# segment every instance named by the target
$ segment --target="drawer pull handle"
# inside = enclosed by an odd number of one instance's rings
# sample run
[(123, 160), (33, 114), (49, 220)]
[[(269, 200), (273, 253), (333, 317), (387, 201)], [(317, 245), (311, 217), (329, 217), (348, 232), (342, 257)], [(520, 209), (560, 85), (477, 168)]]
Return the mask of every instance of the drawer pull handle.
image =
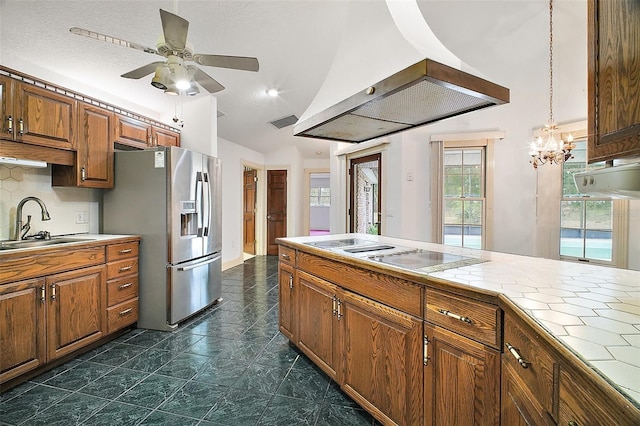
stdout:
[(526, 369), (529, 367), (530, 363), (523, 358), (519, 353), (517, 349), (507, 342), (505, 342), (505, 346), (521, 366), (522, 368)]
[(575, 421), (572, 420), (568, 422), (568, 426), (579, 426), (579, 424)]
[(337, 307), (337, 300), (338, 300), (336, 295), (335, 294), (332, 298), (332, 314), (333, 316), (337, 316), (338, 312)]
[(41, 299), (40, 299), (42, 304), (44, 304), (46, 301), (46, 288), (44, 284), (40, 287), (41, 293)]
[(132, 282), (128, 282), (130, 283), (123, 284), (118, 287), (121, 290), (125, 289), (132, 286)]
[(294, 275), (290, 274), (289, 281), (289, 287), (292, 291), (293, 287), (293, 276)]
[(133, 310), (133, 308), (129, 308), (124, 310), (120, 312), (119, 311), (119, 316), (124, 316), (132, 312)]
[(13, 132), (13, 118), (10, 114), (7, 119), (7, 133), (12, 134)]
[(281, 257), (286, 260), (290, 261), (291, 259), (291, 257), (287, 254), (283, 254), (285, 253), (281, 254)]
[(462, 322), (464, 322), (468, 324), (473, 324), (472, 320), (468, 317), (455, 314), (448, 310), (441, 309), (437, 309), (439, 313), (449, 317), (452, 318), (456, 319)]
[(50, 285), (51, 291), (51, 300), (54, 301), (56, 300), (56, 285), (57, 284), (53, 283)]
[(18, 126), (19, 130), (18, 132), (20, 136), (23, 136), (25, 132), (24, 125), (24, 121), (21, 117), (18, 121)]
[(127, 267), (123, 267), (119, 268), (119, 272), (124, 272), (128, 271), (132, 269), (132, 266), (125, 266)]
[(131, 253), (132, 251), (132, 249), (128, 248), (130, 249), (123, 249), (118, 252), (120, 254), (124, 254)]

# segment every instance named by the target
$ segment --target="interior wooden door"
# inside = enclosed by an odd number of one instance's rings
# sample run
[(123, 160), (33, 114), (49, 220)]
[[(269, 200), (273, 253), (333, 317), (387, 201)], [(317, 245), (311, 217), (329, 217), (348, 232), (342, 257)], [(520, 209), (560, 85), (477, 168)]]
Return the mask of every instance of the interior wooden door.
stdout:
[(256, 241), (255, 228), (255, 214), (256, 198), (257, 176), (257, 172), (255, 169), (245, 168), (244, 172), (243, 207), (243, 251), (246, 253), (256, 255), (255, 245)]
[(381, 231), (381, 207), (382, 203), (381, 190), (382, 175), (381, 174), (381, 152), (364, 157), (351, 159), (349, 166), (350, 203), (349, 208), (349, 216), (350, 232), (373, 234), (379, 235)]
[(267, 170), (267, 255), (278, 255), (278, 247), (275, 241), (276, 238), (286, 236), (287, 222), (287, 170)]

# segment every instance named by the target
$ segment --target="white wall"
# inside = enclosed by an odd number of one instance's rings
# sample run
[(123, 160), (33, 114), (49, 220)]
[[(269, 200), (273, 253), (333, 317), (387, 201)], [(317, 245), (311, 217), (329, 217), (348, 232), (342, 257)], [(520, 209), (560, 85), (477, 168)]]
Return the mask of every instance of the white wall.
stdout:
[(196, 151), (212, 156), (217, 157), (217, 98), (213, 96), (207, 96), (188, 103), (183, 106), (181, 118), (184, 122), (181, 132), (181, 146)]
[(223, 269), (242, 262), (243, 236), (243, 165), (247, 163), (260, 165), (264, 163), (264, 158), (262, 154), (218, 137), (217, 153), (222, 163), (222, 231), (223, 253)]

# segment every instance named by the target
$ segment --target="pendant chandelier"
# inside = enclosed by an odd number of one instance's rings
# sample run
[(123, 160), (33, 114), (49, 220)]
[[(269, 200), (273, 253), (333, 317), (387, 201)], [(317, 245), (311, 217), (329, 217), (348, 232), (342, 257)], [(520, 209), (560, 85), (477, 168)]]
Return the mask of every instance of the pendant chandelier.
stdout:
[[(575, 148), (571, 134), (565, 141), (558, 132), (558, 127), (553, 119), (553, 0), (549, 0), (549, 120), (544, 127), (540, 129), (539, 135), (531, 144), (529, 153), (532, 158), (531, 162), (535, 170), (539, 166), (547, 163), (554, 164), (560, 164), (568, 159), (572, 158), (571, 150)], [(556, 139), (555, 133), (558, 133), (558, 139)]]

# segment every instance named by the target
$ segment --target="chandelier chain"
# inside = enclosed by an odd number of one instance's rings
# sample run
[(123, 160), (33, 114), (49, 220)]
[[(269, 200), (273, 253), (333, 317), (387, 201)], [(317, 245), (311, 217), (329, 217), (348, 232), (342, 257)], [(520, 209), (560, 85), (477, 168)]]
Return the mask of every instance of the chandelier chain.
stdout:
[(554, 122), (553, 121), (553, 0), (550, 0), (549, 3), (549, 108), (550, 114), (549, 119), (549, 123), (551, 126)]

